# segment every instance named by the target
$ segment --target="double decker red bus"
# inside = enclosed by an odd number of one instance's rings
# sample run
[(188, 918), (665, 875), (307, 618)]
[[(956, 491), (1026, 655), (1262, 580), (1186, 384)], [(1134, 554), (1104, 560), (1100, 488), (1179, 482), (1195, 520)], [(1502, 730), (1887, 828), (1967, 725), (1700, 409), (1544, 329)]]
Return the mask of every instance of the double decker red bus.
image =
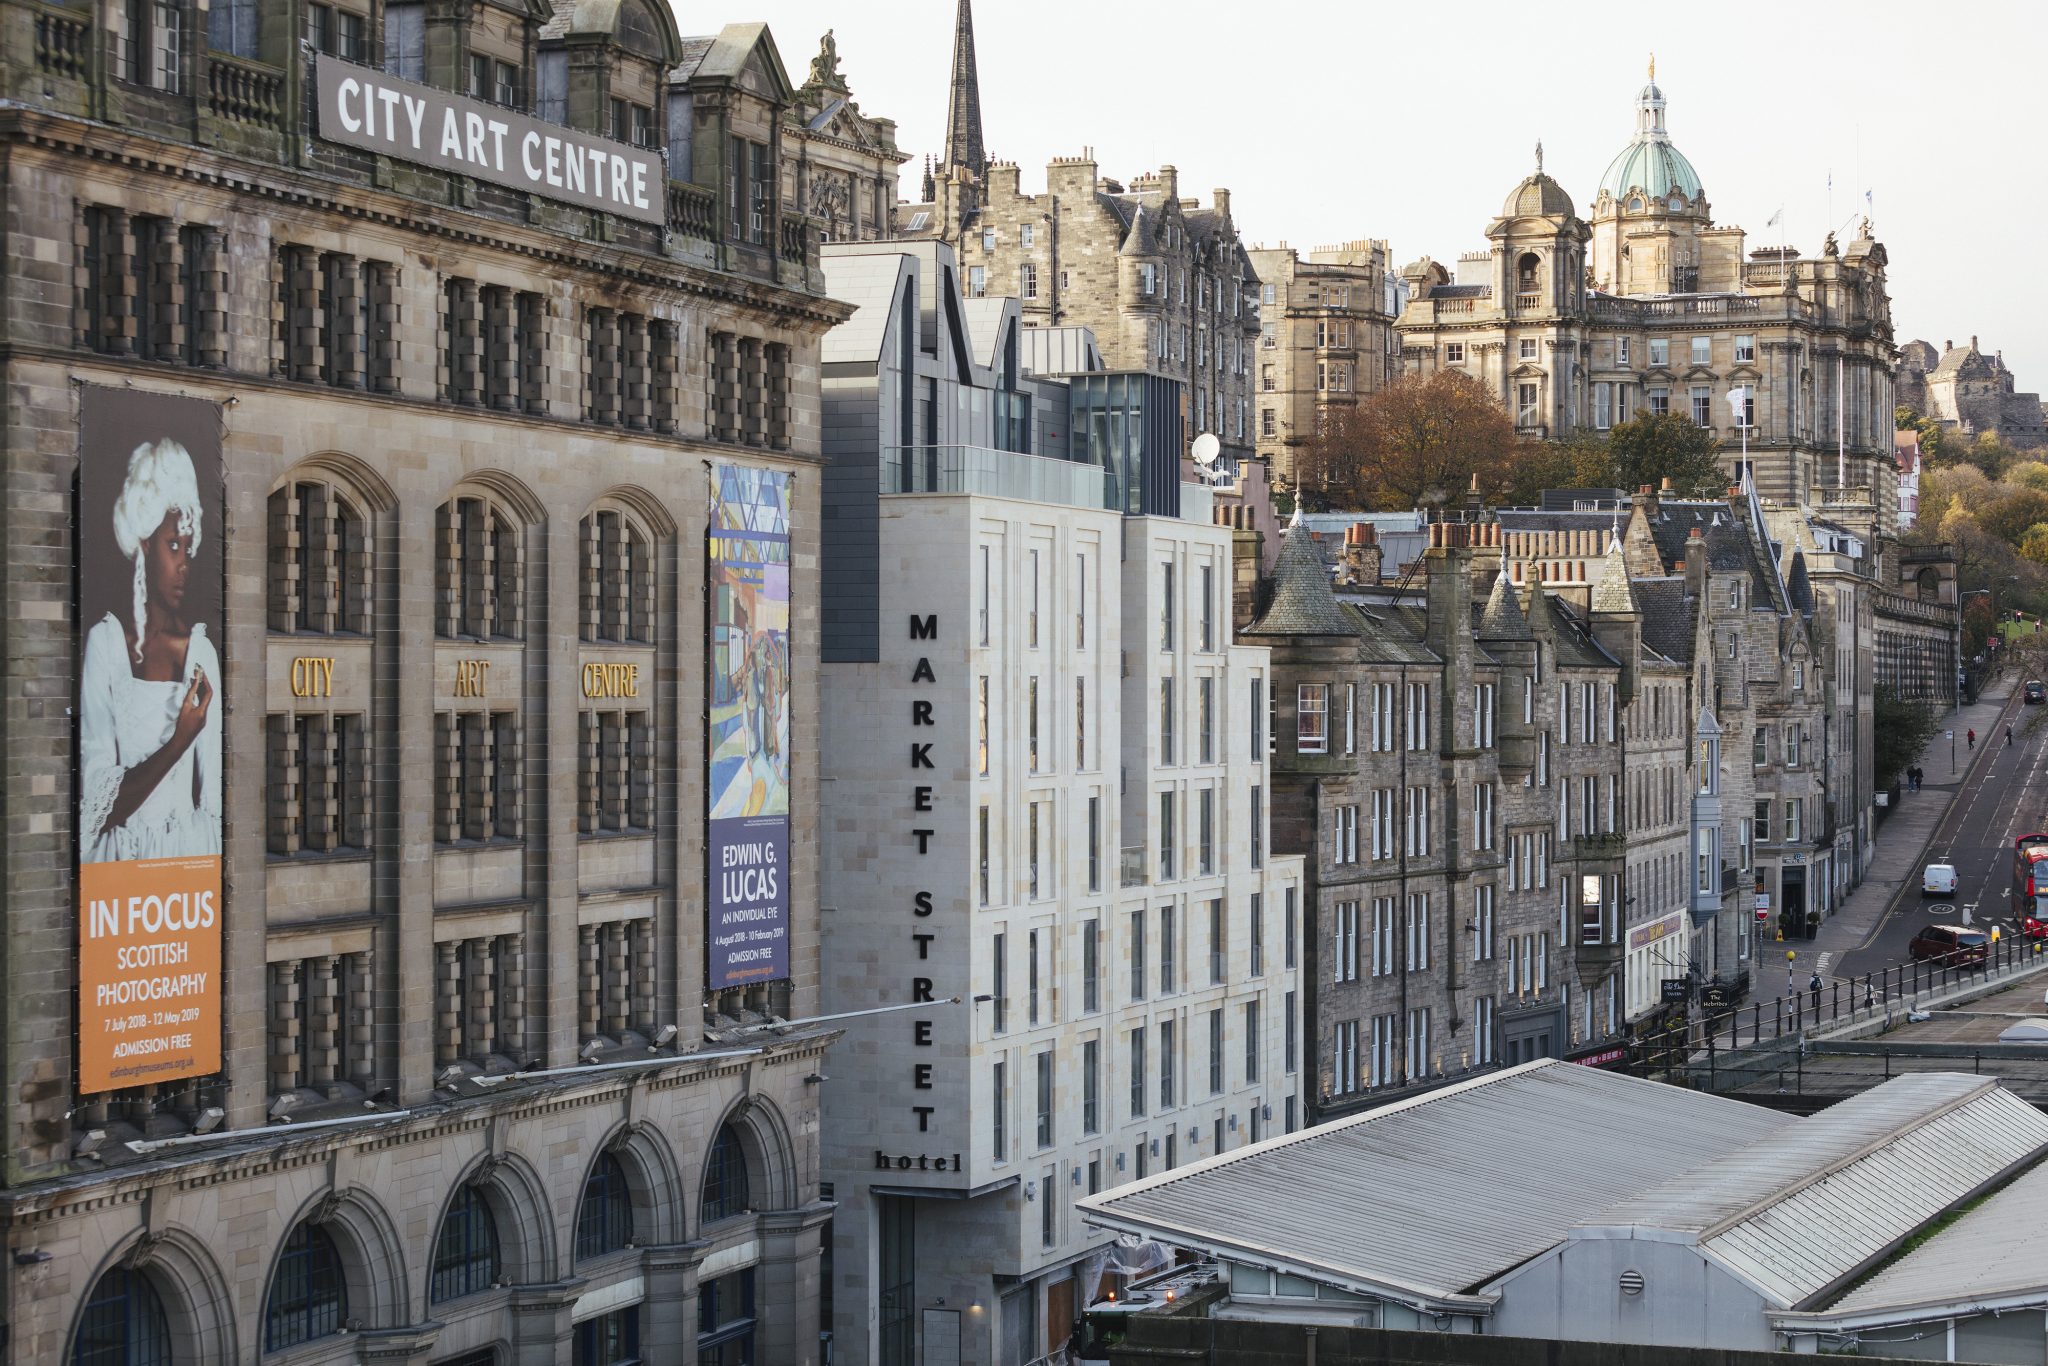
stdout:
[(2032, 939), (2048, 938), (2048, 832), (2021, 835), (2015, 840), (2013, 871), (2013, 914), (2025, 936)]

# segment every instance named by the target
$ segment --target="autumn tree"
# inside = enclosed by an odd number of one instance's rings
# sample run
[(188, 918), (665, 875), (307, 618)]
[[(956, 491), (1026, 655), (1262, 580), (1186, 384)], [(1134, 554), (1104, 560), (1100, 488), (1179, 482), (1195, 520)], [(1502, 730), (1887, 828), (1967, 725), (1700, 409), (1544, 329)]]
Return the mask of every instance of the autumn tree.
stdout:
[(1596, 433), (1580, 432), (1556, 441), (1526, 442), (1516, 451), (1509, 470), (1503, 500), (1512, 505), (1535, 506), (1546, 489), (1615, 487), (1612, 457), (1606, 441)]
[(1505, 488), (1518, 442), (1509, 413), (1480, 382), (1457, 371), (1402, 377), (1350, 407), (1326, 410), (1320, 430), (1304, 450), (1299, 476), (1300, 489), (1312, 504), (1350, 509), (1400, 510), (1453, 503), (1466, 494), (1476, 476), (1481, 493), (1492, 500)]

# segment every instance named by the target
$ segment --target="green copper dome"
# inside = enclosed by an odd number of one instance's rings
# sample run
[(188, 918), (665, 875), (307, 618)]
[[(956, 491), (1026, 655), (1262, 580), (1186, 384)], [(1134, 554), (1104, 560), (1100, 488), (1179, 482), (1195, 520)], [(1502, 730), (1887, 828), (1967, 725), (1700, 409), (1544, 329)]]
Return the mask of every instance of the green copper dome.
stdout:
[(1638, 96), (1638, 127), (1634, 138), (1611, 162), (1602, 179), (1600, 190), (1624, 203), (1631, 191), (1640, 191), (1653, 200), (1667, 200), (1674, 191), (1690, 202), (1701, 194), (1700, 179), (1689, 161), (1671, 142), (1664, 121), (1665, 102), (1660, 88), (1653, 82), (1643, 87)]

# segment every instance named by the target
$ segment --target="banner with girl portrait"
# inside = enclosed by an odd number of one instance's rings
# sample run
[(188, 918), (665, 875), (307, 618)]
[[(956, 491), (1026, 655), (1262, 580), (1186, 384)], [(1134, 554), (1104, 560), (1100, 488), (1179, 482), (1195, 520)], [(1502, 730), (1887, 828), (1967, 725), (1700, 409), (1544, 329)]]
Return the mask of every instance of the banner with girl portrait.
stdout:
[(80, 629), (77, 774), (79, 863), (78, 1088), (85, 1094), (206, 1075), (221, 1066), (222, 728), (220, 641), (222, 633), (222, 416), (211, 401), (89, 386), (83, 390), (76, 546)]

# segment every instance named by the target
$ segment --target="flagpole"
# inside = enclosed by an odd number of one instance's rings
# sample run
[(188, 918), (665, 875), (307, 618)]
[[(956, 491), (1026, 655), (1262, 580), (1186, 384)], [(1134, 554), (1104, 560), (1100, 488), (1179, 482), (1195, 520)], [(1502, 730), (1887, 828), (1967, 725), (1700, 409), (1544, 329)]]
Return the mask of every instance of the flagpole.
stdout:
[(1838, 382), (1837, 405), (1838, 431), (1838, 488), (1846, 488), (1845, 423), (1846, 403), (1845, 380), (1845, 355), (1838, 350)]

